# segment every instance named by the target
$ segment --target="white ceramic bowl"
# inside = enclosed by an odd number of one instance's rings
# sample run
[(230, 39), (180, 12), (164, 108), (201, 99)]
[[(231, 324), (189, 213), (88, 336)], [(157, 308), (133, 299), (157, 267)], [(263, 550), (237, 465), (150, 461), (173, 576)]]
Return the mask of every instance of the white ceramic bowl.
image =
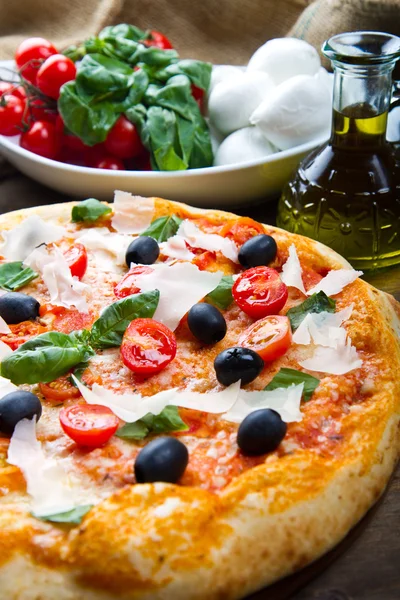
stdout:
[[(172, 172), (112, 171), (71, 165), (47, 159), (19, 147), (19, 136), (7, 137), (0, 135), (0, 152), (16, 167), (25, 174), (41, 183), (67, 195), (83, 197), (94, 197), (105, 200), (111, 200), (115, 189), (119, 189), (143, 196), (157, 196), (205, 207), (223, 207), (227, 209), (252, 203), (278, 194), (302, 158), (322, 141), (315, 141), (259, 159), (240, 164)], [(12, 66), (12, 61), (0, 61), (0, 68)]]

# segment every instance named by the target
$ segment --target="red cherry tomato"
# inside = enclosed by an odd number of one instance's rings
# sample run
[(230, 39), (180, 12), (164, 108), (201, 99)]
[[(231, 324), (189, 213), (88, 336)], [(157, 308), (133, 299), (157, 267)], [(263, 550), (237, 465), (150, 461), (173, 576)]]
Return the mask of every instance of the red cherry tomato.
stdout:
[(192, 83), (191, 88), (192, 95), (196, 101), (201, 111), (203, 111), (204, 105), (205, 91), (201, 88), (198, 87), (193, 84)]
[(240, 274), (233, 285), (232, 292), (233, 298), (241, 309), (252, 318), (259, 319), (268, 315), (276, 314), (282, 309), (286, 302), (288, 295), (288, 291), (286, 286), (281, 280), (277, 271), (269, 267), (259, 266), (247, 270)]
[(7, 136), (12, 136), (21, 133), (22, 122), (24, 115), (25, 103), (19, 98), (13, 95), (7, 94), (1, 98), (0, 105), (0, 134)]
[(103, 159), (106, 154), (104, 143), (100, 143), (93, 146), (86, 147), (84, 153), (84, 162), (86, 166), (90, 167), (94, 167), (95, 164), (102, 159)]
[(131, 322), (124, 334), (121, 349), (121, 356), (122, 360), (127, 367), (134, 372), (139, 374), (148, 375), (156, 373), (160, 371), (164, 368), (172, 361), (176, 354), (177, 347), (175, 335), (168, 327), (152, 319), (146, 318), (138, 318)]
[(76, 73), (76, 67), (73, 61), (69, 58), (60, 54), (54, 54), (45, 60), (38, 70), (36, 78), (36, 85), (42, 93), (54, 99), (58, 99), (60, 95), (60, 88), (69, 81), (75, 79)]
[(239, 246), (243, 245), (247, 241), (256, 235), (266, 233), (262, 225), (256, 221), (248, 217), (242, 217), (233, 222), (227, 222), (221, 230), (220, 235), (224, 237), (228, 237), (234, 241)]
[(3, 81), (0, 81), (0, 94), (1, 96), (7, 93), (8, 94), (12, 95), (20, 99), (25, 102), (27, 97), (26, 93), (23, 87), (18, 85)]
[(86, 248), (82, 244), (78, 243), (69, 248), (64, 254), (66, 260), (70, 269), (72, 275), (77, 277), (80, 279), (83, 277), (86, 271), (88, 263), (88, 258)]
[(288, 317), (284, 316), (271, 315), (257, 321), (252, 325), (246, 329), (239, 339), (238, 345), (251, 349), (259, 354), (264, 361), (272, 361), (284, 355), (291, 345), (292, 337), (290, 322)]
[(58, 116), (57, 110), (50, 108), (48, 104), (44, 101), (38, 98), (29, 99), (28, 97), (30, 115), (33, 121), (45, 121), (50, 122), (56, 124)]
[(139, 293), (141, 289), (136, 286), (136, 279), (138, 275), (147, 274), (151, 273), (154, 270), (150, 267), (146, 266), (135, 266), (129, 270), (119, 283), (114, 287), (114, 293), (116, 297), (121, 298), (134, 294)]
[(103, 445), (108, 441), (118, 428), (119, 420), (109, 408), (100, 405), (82, 404), (78, 404), (71, 406), (61, 408), (59, 416), (61, 426), (65, 433), (78, 445), (95, 448)]
[(98, 169), (119, 170), (125, 170), (124, 164), (122, 160), (116, 157), (106, 155), (94, 162), (93, 167)]
[(108, 152), (116, 157), (124, 159), (136, 157), (142, 153), (144, 148), (141, 142), (140, 137), (134, 124), (129, 121), (125, 116), (121, 115), (116, 122), (110, 131), (105, 142), (105, 147)]
[(55, 403), (60, 403), (66, 400), (79, 397), (80, 393), (78, 389), (72, 385), (69, 375), (65, 375), (52, 382), (48, 383), (39, 383), (39, 387), (40, 391), (45, 398)]
[(15, 60), (17, 65), (20, 70), (23, 77), (30, 82), (35, 85), (37, 72), (40, 66), (40, 62), (46, 59), (50, 56), (57, 53), (56, 48), (46, 39), (38, 37), (30, 38), (23, 41), (18, 48), (15, 55)]
[(149, 47), (151, 46), (166, 50), (167, 49), (174, 49), (171, 43), (167, 37), (161, 33), (152, 29), (150, 32), (150, 39), (145, 40), (141, 43)]
[(55, 159), (60, 149), (60, 141), (57, 136), (56, 129), (54, 124), (46, 121), (35, 121), (28, 130), (21, 135), (20, 142), (21, 147), (34, 153), (50, 159)]

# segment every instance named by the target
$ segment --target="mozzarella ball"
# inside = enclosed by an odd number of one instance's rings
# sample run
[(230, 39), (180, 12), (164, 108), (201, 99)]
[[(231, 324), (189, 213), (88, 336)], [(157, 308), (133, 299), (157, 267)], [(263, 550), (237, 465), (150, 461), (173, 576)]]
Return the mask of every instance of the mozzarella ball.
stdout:
[(250, 122), (261, 130), (268, 140), (282, 150), (286, 149), (317, 139), (321, 139), (329, 137), (332, 107), (330, 94), (326, 86), (314, 77), (303, 75), (292, 78), (277, 87), (261, 105), (251, 115)]
[(274, 147), (269, 143), (260, 130), (255, 127), (246, 127), (236, 131), (228, 136), (221, 144), (216, 154), (214, 164), (219, 166), (231, 164), (242, 163), (247, 161), (266, 157), (276, 151)]
[(209, 92), (211, 94), (212, 89), (218, 84), (224, 81), (243, 75), (244, 71), (241, 67), (229, 65), (217, 65), (212, 68), (210, 87)]
[(331, 98), (333, 95), (333, 89), (334, 77), (333, 73), (329, 73), (325, 68), (321, 67), (318, 71), (314, 77), (328, 88), (329, 94), (330, 92)]
[(238, 129), (240, 129), (249, 125), (249, 117), (261, 102), (268, 97), (274, 88), (274, 85), (268, 75), (264, 73), (246, 73), (239, 75), (233, 79), (229, 79), (218, 84), (212, 91), (209, 98), (208, 108), (208, 112), (211, 122), (220, 133), (227, 135)]
[(259, 71), (267, 73), (277, 85), (296, 75), (315, 75), (318, 71), (321, 65), (318, 53), (314, 47), (302, 40), (294, 38), (277, 38), (267, 42), (254, 53), (249, 62), (247, 68), (248, 72), (255, 72)]
[(219, 147), (223, 141), (224, 140), (224, 136), (219, 133), (212, 124), (208, 124), (209, 129), (210, 137), (211, 144), (214, 156), (215, 156), (217, 152)]

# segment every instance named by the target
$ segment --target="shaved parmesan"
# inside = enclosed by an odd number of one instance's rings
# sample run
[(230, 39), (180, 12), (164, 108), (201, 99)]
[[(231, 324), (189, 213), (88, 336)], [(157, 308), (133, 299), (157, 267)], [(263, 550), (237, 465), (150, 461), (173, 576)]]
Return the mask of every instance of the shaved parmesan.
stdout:
[(339, 329), (339, 339), (336, 340), (336, 347), (331, 347), (317, 346), (312, 357), (299, 362), (301, 366), (308, 370), (338, 375), (345, 374), (362, 366), (362, 361), (359, 357), (355, 347), (352, 346), (349, 337), (346, 342), (346, 333), (344, 329)]
[(133, 237), (110, 232), (107, 228), (91, 228), (93, 229), (84, 230), (78, 233), (78, 241), (84, 245), (86, 249), (92, 251), (95, 257), (97, 267), (104, 271), (115, 271), (117, 266), (125, 265), (125, 257), (126, 251)]
[(87, 313), (88, 309), (87, 301), (84, 294), (89, 288), (87, 285), (79, 281), (78, 277), (73, 277), (69, 267), (64, 256), (59, 249), (55, 247), (50, 251), (43, 246), (33, 251), (25, 260), (24, 264), (40, 272), (49, 292), (51, 303), (57, 306), (62, 306), (66, 308), (76, 307), (79, 311)]
[(296, 385), (292, 385), (286, 388), (280, 388), (270, 391), (252, 391), (240, 390), (238, 400), (228, 412), (222, 415), (222, 418), (228, 421), (240, 423), (247, 415), (256, 410), (268, 408), (274, 410), (279, 413), (283, 421), (288, 422), (298, 422), (303, 418), (300, 409), (300, 405), (303, 391), (304, 383)]
[(281, 279), (285, 285), (297, 288), (298, 289), (305, 294), (306, 294), (302, 278), (302, 271), (299, 259), (297, 253), (296, 248), (293, 243), (289, 248), (289, 256), (286, 262), (282, 267)]
[(0, 333), (2, 334), (6, 334), (11, 332), (11, 331), (8, 325), (1, 316), (0, 319)]
[(135, 196), (127, 192), (116, 190), (114, 197), (114, 215), (112, 219), (112, 226), (117, 232), (125, 234), (139, 234), (149, 227), (153, 219), (155, 207), (153, 198), (146, 198), (139, 196)]
[(0, 340), (0, 362), (12, 353), (12, 351), (10, 347), (4, 342)]
[(341, 292), (346, 286), (354, 281), (364, 272), (351, 269), (340, 269), (338, 270), (332, 270), (315, 286), (306, 293), (309, 295), (322, 291), (329, 296), (335, 295)]
[(227, 258), (236, 263), (238, 263), (238, 250), (236, 245), (231, 239), (223, 237), (217, 234), (209, 234), (202, 232), (191, 220), (184, 220), (180, 226), (175, 237), (177, 237), (188, 243), (192, 247), (215, 252), (220, 252)]
[(192, 306), (201, 300), (209, 293), (217, 287), (224, 273), (218, 272), (214, 273), (199, 270), (197, 266), (188, 262), (178, 262), (170, 265), (164, 263), (152, 264), (152, 272), (135, 275), (135, 283), (142, 292), (158, 289), (160, 293), (160, 300), (153, 318), (167, 325), (170, 329), (175, 330), (180, 321)]
[(325, 312), (317, 313), (311, 313), (307, 315), (293, 335), (293, 340), (296, 344), (307, 345), (311, 343), (311, 339), (316, 344), (324, 346), (336, 348), (343, 335), (341, 332), (346, 336), (346, 331), (341, 328), (342, 323), (346, 321), (350, 318), (354, 305), (352, 304), (341, 311), (334, 313)]
[(7, 260), (14, 261), (22, 261), (39, 245), (57, 241), (67, 235), (66, 230), (62, 227), (47, 223), (36, 215), (32, 215), (10, 231), (3, 231), (2, 235), (4, 242), (0, 247), (0, 252)]
[(188, 248), (184, 238), (178, 235), (170, 237), (166, 242), (159, 243), (160, 250), (163, 255), (173, 259), (188, 261), (190, 262), (195, 256)]
[(73, 376), (74, 381), (85, 400), (90, 404), (98, 404), (108, 407), (120, 418), (127, 422), (135, 422), (149, 413), (157, 415), (167, 406), (176, 406), (209, 413), (224, 413), (230, 410), (238, 398), (240, 387), (240, 382), (235, 383), (220, 392), (203, 393), (186, 390), (180, 390), (175, 388), (159, 392), (151, 396), (143, 397), (138, 393), (115, 394), (112, 390), (103, 387), (95, 383), (91, 390)]
[(4, 397), (4, 396), (17, 390), (18, 388), (17, 386), (13, 384), (10, 380), (0, 376), (0, 398)]

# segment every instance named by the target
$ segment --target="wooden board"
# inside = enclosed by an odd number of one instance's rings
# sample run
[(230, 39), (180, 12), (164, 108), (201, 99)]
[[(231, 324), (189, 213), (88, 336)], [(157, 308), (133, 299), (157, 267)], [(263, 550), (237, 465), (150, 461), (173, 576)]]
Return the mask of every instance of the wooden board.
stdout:
[[(350, 600), (400, 600), (400, 469), (398, 469), (385, 495), (366, 516), (335, 549), (302, 571), (252, 596), (247, 600)], [(65, 201), (71, 199), (40, 185), (17, 173), (13, 168), (3, 164), (0, 168), (0, 213), (25, 207)], [(393, 294), (400, 300), (400, 267), (367, 277), (372, 284)], [(276, 201), (268, 201), (257, 206), (235, 211), (267, 223), (273, 223), (276, 210)]]

